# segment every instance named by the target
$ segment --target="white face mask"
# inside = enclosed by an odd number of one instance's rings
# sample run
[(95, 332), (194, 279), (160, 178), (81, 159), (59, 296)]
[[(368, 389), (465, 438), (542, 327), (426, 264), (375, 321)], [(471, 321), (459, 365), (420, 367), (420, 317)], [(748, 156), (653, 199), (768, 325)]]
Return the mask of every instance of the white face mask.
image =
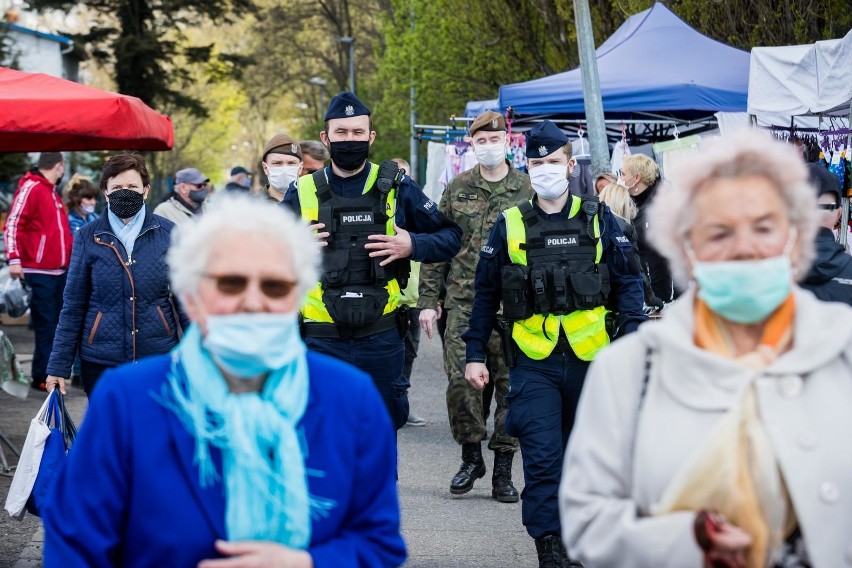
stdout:
[(551, 200), (562, 196), (568, 189), (567, 166), (562, 164), (543, 164), (529, 170), (530, 179), (533, 189), (540, 198)]
[(493, 168), (502, 163), (506, 158), (506, 146), (504, 142), (501, 142), (493, 144), (487, 144), (475, 145), (474, 149), (477, 160), (480, 164), (487, 168)]
[(291, 182), (295, 181), (297, 179), (300, 166), (296, 165), (288, 166), (273, 167), (267, 166), (268, 170), (268, 176), (270, 184), (273, 188), (282, 192), (287, 190)]
[(82, 211), (87, 214), (91, 214), (95, 212), (95, 205), (82, 204), (81, 207)]

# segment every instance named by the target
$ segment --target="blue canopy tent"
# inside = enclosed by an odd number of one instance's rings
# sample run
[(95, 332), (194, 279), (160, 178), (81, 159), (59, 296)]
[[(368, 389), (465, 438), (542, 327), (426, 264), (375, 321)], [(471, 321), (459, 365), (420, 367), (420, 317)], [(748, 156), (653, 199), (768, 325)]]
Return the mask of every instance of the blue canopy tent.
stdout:
[[(608, 118), (626, 119), (633, 118), (657, 119), (676, 118), (687, 120), (710, 116), (717, 111), (746, 111), (749, 75), (749, 53), (713, 40), (694, 30), (663, 5), (657, 2), (652, 8), (630, 17), (596, 51), (604, 109)], [(503, 86), (499, 90), (499, 108), (511, 107), (516, 117), (576, 118), (585, 115), (581, 71), (579, 67), (569, 71), (531, 81)]]
[(465, 118), (474, 118), (486, 111), (491, 110), (496, 112), (500, 112), (499, 99), (489, 99), (491, 100), (473, 101), (467, 102), (465, 109)]

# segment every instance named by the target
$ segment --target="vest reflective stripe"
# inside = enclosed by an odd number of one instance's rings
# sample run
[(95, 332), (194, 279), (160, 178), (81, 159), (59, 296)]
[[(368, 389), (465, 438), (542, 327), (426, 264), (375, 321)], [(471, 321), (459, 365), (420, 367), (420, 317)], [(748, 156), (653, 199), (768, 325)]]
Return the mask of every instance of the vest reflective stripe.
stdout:
[[(309, 175), (300, 176), (297, 187), (302, 219), (309, 223), (315, 223), (319, 217), (319, 202), (313, 176)], [(334, 323), (323, 300), (323, 287), (318, 283), (307, 295), (306, 303), (301, 309), (304, 320), (327, 323)], [(400, 301), (401, 291), (397, 279), (391, 279), (385, 287), (389, 295), (389, 299), (383, 310), (383, 314), (389, 314), (397, 309)], [(396, 196), (396, 188), (393, 187), (387, 197), (388, 211), (388, 219), (385, 225), (386, 235), (391, 236), (395, 235), (394, 224), (395, 213), (397, 209)], [(367, 193), (375, 184), (378, 177), (379, 167), (372, 163), (368, 163), (370, 167), (367, 180), (361, 194)]]
[[(558, 341), (560, 325), (564, 330), (568, 341), (576, 356), (582, 361), (592, 361), (599, 351), (611, 342), (606, 330), (606, 316), (608, 311), (603, 305), (590, 310), (579, 310), (563, 316), (550, 314), (546, 317), (541, 314), (536, 314), (524, 320), (514, 322), (512, 332), (513, 339), (524, 354), (534, 360), (543, 360), (552, 353)], [(517, 206), (503, 212), (506, 220), (508, 253), (512, 263), (527, 267), (527, 256), (521, 245), (526, 244), (526, 230), (520, 210)], [(595, 264), (599, 264), (602, 257), (602, 246), (600, 240), (600, 224), (599, 219), (596, 214), (593, 218), (594, 235), (597, 240)], [(573, 196), (568, 218), (572, 218), (579, 213), (582, 201), (579, 197)]]

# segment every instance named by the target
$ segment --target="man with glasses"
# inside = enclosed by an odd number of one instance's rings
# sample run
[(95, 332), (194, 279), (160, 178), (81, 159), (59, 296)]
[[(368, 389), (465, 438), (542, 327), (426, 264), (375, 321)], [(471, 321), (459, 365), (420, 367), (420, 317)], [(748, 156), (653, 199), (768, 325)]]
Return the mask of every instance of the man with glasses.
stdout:
[[(838, 228), (842, 214), (841, 203), (841, 192), (838, 178), (819, 164), (808, 164), (811, 184), (817, 189), (817, 205), (819, 209), (819, 228), (815, 242), (817, 257), (801, 286), (811, 291), (821, 300), (847, 303), (852, 306), (852, 258), (836, 240), (834, 231)], [(840, 231), (846, 231), (847, 227), (839, 227)]]
[(209, 178), (205, 176), (196, 168), (186, 168), (177, 172), (172, 196), (154, 209), (155, 214), (170, 220), (179, 226), (202, 211), (202, 206), (209, 194), (207, 186)]

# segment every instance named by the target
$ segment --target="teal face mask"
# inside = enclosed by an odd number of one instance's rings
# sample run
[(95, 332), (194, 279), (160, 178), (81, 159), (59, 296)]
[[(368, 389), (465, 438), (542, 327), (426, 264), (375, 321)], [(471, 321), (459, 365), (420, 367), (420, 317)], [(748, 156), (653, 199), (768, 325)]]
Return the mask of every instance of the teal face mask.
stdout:
[(780, 256), (754, 261), (738, 261), (704, 262), (693, 260), (693, 274), (699, 286), (698, 295), (708, 305), (711, 310), (726, 320), (742, 324), (753, 324), (764, 320), (782, 304), (792, 291), (792, 268), (789, 256), (784, 254)]
[(221, 368), (237, 378), (250, 379), (280, 369), (291, 361), (298, 345), (302, 343), (296, 312), (282, 314), (272, 313), (241, 313), (225, 315), (209, 315), (206, 322), (207, 334), (202, 341), (202, 345)]

